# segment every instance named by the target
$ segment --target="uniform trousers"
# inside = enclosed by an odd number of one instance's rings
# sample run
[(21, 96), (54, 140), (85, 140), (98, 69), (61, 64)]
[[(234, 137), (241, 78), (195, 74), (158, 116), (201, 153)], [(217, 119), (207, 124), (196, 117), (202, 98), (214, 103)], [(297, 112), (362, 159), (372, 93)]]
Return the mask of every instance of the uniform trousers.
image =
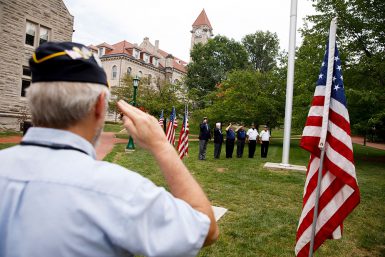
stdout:
[(234, 147), (234, 143), (235, 139), (227, 139), (226, 142), (226, 158), (232, 158)]
[(262, 158), (266, 158), (267, 156), (269, 144), (269, 141), (262, 141), (261, 150), (261, 156)]
[(208, 140), (200, 140), (199, 143), (199, 160), (205, 160), (206, 158), (206, 153)]
[(220, 158), (222, 143), (215, 143), (214, 146), (214, 158), (218, 159)]
[(253, 158), (255, 153), (256, 147), (256, 140), (249, 140), (249, 143), (248, 148), (249, 152), (248, 156), (249, 158)]
[(238, 139), (237, 142), (237, 157), (240, 158), (243, 156), (244, 148), (245, 144), (245, 140), (243, 138), (242, 140)]

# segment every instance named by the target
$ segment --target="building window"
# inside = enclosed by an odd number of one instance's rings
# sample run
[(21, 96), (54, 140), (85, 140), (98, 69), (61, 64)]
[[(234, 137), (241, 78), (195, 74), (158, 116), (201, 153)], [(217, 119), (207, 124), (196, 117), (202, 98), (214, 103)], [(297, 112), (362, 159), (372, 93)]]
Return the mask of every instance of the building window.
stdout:
[(46, 27), (40, 25), (29, 21), (27, 19), (26, 24), (25, 44), (34, 47), (36, 47), (50, 40), (50, 29)]
[(37, 24), (32, 23), (28, 21), (27, 21), (26, 25), (26, 29), (25, 44), (27, 45), (34, 46), (35, 44), (35, 38), (37, 31)]
[(138, 51), (134, 49), (134, 57), (135, 59), (139, 59), (139, 51)]
[(149, 56), (146, 54), (144, 54), (143, 58), (145, 63), (149, 63)]
[(127, 75), (130, 75), (132, 71), (132, 69), (133, 68), (129, 67), (127, 69)]
[(40, 25), (39, 34), (39, 45), (40, 45), (48, 41), (49, 35), (49, 29), (45, 27), (41, 26)]
[(99, 57), (103, 56), (105, 53), (105, 48), (101, 48), (97, 49), (99, 50)]
[(141, 78), (143, 73), (141, 72), (143, 71), (139, 71), (138, 77)]
[(156, 67), (158, 67), (158, 59), (157, 58), (153, 58), (153, 65)]
[(24, 97), (25, 97), (26, 93), (26, 89), (31, 85), (31, 72), (29, 67), (27, 66), (23, 66), (22, 82), (21, 89), (21, 96)]
[(117, 67), (115, 64), (112, 68), (112, 79), (116, 79), (117, 75)]

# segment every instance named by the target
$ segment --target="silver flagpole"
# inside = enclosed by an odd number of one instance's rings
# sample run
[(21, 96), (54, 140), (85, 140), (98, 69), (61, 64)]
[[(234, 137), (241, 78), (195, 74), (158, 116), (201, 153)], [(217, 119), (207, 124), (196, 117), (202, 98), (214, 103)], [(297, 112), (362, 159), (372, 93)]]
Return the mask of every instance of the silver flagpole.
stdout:
[(322, 174), (324, 157), (325, 153), (325, 143), (326, 139), (329, 120), (329, 112), (331, 89), (332, 82), (334, 63), (334, 58), (336, 38), (336, 27), (337, 18), (335, 18), (331, 21), (329, 33), (328, 54), (328, 60), (327, 77), (325, 89), (325, 96), (323, 114), (322, 126), (319, 144), (319, 149), (321, 150), (320, 159), (320, 163), (318, 172), (318, 176), (316, 192), (313, 218), (311, 238), (309, 252), (309, 257), (313, 257), (314, 247), (314, 241), (316, 233), (316, 227), (318, 216), (319, 201), (321, 186)]
[(282, 165), (289, 166), (289, 159), (290, 141), (291, 127), (292, 109), (293, 95), (294, 73), (295, 55), (296, 33), (297, 9), (297, 0), (291, 0), (290, 23), (289, 51), (288, 60), (287, 82), (286, 89), (285, 117), (284, 124), (284, 133), (283, 146), (282, 161)]

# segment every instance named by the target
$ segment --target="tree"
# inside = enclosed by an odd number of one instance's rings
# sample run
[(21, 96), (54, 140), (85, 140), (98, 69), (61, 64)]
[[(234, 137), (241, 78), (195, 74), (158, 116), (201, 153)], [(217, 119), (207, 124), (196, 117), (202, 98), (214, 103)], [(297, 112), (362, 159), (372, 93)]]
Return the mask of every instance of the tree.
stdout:
[(203, 113), (209, 115), (212, 120), (216, 120), (224, 122), (242, 122), (250, 125), (253, 121), (257, 124), (267, 124), (274, 128), (282, 118), (284, 111), (284, 81), (280, 80), (276, 73), (272, 72), (268, 72), (262, 73), (257, 71), (247, 70), (236, 70), (229, 72), (227, 78), (218, 87), (217, 91), (210, 94), (213, 104), (204, 110)]
[[(142, 78), (139, 83), (137, 95), (137, 106), (138, 106), (154, 116), (158, 116), (163, 108), (165, 115), (172, 109), (173, 106), (182, 113), (183, 111), (183, 101), (178, 97), (178, 93), (181, 90), (180, 85), (172, 84), (164, 80), (160, 80), (155, 83), (155, 87), (149, 84), (147, 78)], [(115, 100), (123, 99), (128, 102), (131, 102), (133, 98), (133, 79), (130, 75), (126, 75), (123, 79), (120, 87), (116, 87), (112, 89), (112, 95)], [(117, 111), (116, 101), (110, 101), (109, 109), (112, 113)]]
[[(235, 69), (245, 69), (249, 67), (247, 52), (241, 44), (233, 39), (228, 39), (227, 37), (219, 35), (211, 39), (205, 44), (196, 44), (191, 51), (192, 62), (187, 67), (186, 85), (189, 89), (194, 91), (198, 99), (215, 90), (216, 85), (226, 78), (227, 71), (228, 72)], [(200, 106), (204, 106), (204, 103), (201, 103)]]
[(364, 1), (360, 0), (313, 0), (317, 15), (307, 16), (305, 26), (300, 30), (304, 38), (303, 44), (298, 51), (296, 64), (295, 93), (293, 115), (295, 122), (293, 124), (304, 126), (304, 110), (309, 108), (311, 97), (313, 93), (323, 56), (331, 18), (338, 16), (337, 42), (343, 67), (348, 107), (352, 128), (356, 133), (365, 134), (371, 129), (370, 121), (375, 120), (385, 108), (385, 18), (383, 14), (385, 10), (385, 2), (381, 0)]
[(249, 60), (253, 65), (255, 69), (261, 72), (265, 72), (273, 69), (276, 65), (276, 60), (278, 55), (279, 49), (279, 41), (278, 37), (276, 33), (272, 33), (268, 31), (264, 32), (262, 31), (258, 31), (253, 34), (249, 34), (245, 36), (242, 40), (242, 44), (246, 49), (249, 56)]

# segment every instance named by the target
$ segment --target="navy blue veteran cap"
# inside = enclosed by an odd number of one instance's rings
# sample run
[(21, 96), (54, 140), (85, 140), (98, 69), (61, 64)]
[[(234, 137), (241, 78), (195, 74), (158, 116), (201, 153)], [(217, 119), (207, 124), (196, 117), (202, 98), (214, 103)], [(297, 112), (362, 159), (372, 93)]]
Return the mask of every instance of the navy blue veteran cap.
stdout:
[(105, 85), (109, 87), (107, 80), (106, 74), (102, 67), (101, 62), (97, 55), (93, 53), (85, 46), (81, 44), (70, 42), (47, 42), (38, 47), (29, 62), (32, 74), (32, 82), (51, 82), (55, 81), (76, 82), (85, 82), (101, 84)]

